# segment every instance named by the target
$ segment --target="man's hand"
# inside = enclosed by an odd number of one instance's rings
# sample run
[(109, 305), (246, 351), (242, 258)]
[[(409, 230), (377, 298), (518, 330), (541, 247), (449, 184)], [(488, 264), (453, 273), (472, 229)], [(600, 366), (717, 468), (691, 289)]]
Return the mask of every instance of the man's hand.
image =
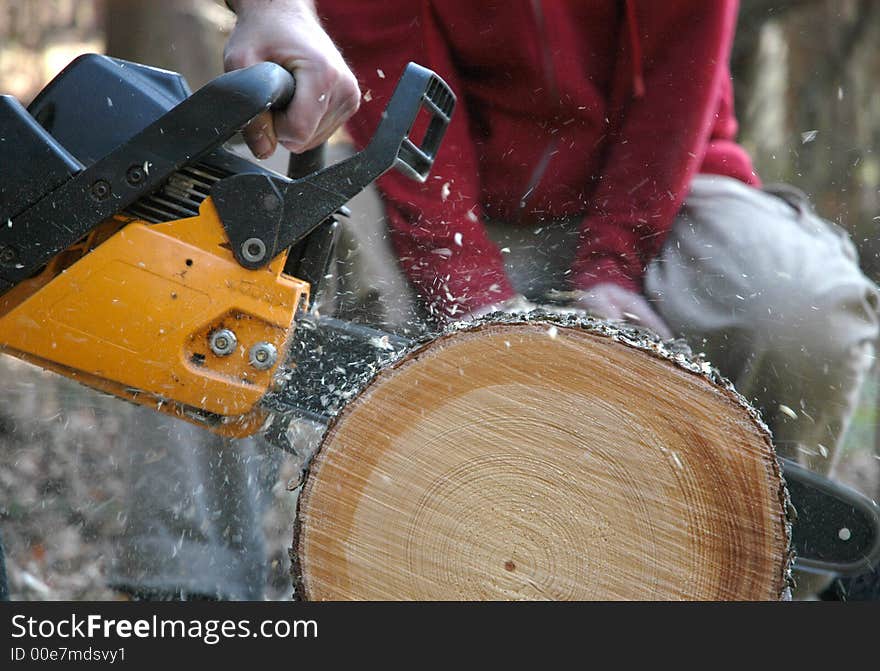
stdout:
[(266, 61), (278, 63), (296, 76), (296, 91), (292, 102), (284, 112), (265, 113), (254, 119), (243, 132), (247, 144), (258, 158), (266, 158), (273, 153), (278, 142), (291, 151), (298, 154), (321, 144), (359, 108), (360, 93), (356, 79), (330, 38), (320, 25), (311, 0), (233, 0), (230, 4), (236, 11), (238, 20), (225, 48), (224, 65), (227, 71)]
[(643, 296), (612, 283), (601, 283), (588, 290), (583, 291), (575, 301), (575, 305), (600, 318), (618, 321), (625, 321), (649, 328), (659, 335), (662, 339), (668, 339), (673, 337), (671, 330)]

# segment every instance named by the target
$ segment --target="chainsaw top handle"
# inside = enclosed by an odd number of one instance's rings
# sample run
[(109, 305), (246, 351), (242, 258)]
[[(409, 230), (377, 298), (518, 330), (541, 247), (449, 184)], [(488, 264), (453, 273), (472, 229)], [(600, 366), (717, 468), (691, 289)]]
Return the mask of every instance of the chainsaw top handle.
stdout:
[[(422, 182), (427, 179), (454, 109), (455, 96), (446, 84), (434, 72), (410, 62), (401, 77), (370, 143), (360, 152), (341, 162), (297, 179), (265, 174), (238, 174), (224, 179), (213, 186), (211, 194), (238, 262), (246, 268), (256, 269), (264, 266), (282, 251), (301, 241), (369, 184), (391, 168), (396, 168), (409, 177)], [(410, 136), (422, 111), (427, 112), (427, 124), (421, 141), (417, 144)]]
[[(74, 161), (70, 178), (37, 199), (22, 211), (4, 211), (15, 207), (12, 197), (0, 199), (0, 215), (7, 224), (0, 231), (0, 294), (32, 275), (57, 254), (79, 241), (101, 222), (125, 209), (140, 198), (159, 189), (171, 175), (217, 147), (264, 110), (285, 107), (295, 94), (294, 77), (281, 66), (271, 63), (261, 63), (221, 75), (171, 108), (133, 136), (90, 165)], [(32, 122), (25, 127), (29, 134), (21, 140), (24, 146), (20, 160), (32, 155), (41, 160), (47, 152), (64, 152), (48, 133)], [(95, 55), (82, 57), (95, 60), (104, 68), (124, 68), (134, 64)], [(28, 114), (15, 102), (19, 109), (0, 120), (24, 126), (18, 119)], [(74, 75), (77, 64), (75, 60), (57, 79)], [(66, 165), (70, 165), (72, 158), (65, 154)]]

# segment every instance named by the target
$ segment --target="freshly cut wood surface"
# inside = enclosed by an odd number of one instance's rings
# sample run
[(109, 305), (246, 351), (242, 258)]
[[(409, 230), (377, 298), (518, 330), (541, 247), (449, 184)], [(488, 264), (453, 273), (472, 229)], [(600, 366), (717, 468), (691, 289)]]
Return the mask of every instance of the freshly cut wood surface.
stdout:
[(381, 372), (340, 414), (313, 460), (300, 499), (293, 553), (297, 595), (312, 600), (653, 599), (779, 599), (789, 567), (785, 494), (768, 435), (737, 395), (704, 375), (684, 369), (672, 360), (590, 330), (534, 321), (526, 323), (491, 323), (437, 338)]

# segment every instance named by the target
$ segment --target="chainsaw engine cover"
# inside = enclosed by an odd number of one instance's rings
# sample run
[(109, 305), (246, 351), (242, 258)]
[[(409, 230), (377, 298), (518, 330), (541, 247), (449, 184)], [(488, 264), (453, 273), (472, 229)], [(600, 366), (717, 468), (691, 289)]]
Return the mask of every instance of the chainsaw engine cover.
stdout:
[(180, 74), (94, 54), (87, 54), (76, 59), (51, 81), (28, 107), (28, 112), (68, 151), (84, 164), (89, 165), (130, 139), (191, 94), (186, 81)]
[[(90, 165), (125, 143), (191, 95), (191, 90), (184, 77), (178, 73), (96, 54), (87, 54), (77, 58), (49, 83), (27, 108), (31, 116), (62, 146), (84, 165)], [(220, 169), (226, 174), (254, 172), (264, 174), (276, 174), (221, 148), (207, 153), (202, 162)], [(202, 111), (206, 123), (210, 122), (210, 115)]]

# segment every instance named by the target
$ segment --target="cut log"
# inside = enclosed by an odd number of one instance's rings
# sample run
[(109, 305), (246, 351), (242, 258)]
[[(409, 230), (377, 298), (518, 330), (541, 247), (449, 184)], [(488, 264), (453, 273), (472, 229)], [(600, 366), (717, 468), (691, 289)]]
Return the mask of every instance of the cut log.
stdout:
[(622, 331), (602, 322), (542, 319), (491, 320), (449, 332), (411, 349), (379, 372), (336, 418), (313, 459), (300, 496), (292, 556), (296, 595), (309, 600), (498, 600), (517, 599), (754, 600), (779, 599), (786, 590), (790, 567), (787, 495), (767, 430), (741, 397), (705, 363), (695, 362), (634, 330)]

